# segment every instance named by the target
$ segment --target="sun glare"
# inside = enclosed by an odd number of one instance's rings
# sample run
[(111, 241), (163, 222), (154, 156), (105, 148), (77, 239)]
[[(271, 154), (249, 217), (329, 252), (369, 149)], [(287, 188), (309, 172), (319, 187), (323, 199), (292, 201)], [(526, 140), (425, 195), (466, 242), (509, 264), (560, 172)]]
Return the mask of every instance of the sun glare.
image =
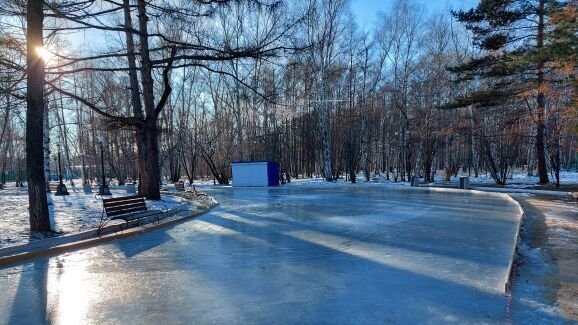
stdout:
[(54, 58), (55, 55), (44, 47), (37, 47), (36, 52), (37, 50), (37, 53), (42, 59), (45, 63), (47, 63)]

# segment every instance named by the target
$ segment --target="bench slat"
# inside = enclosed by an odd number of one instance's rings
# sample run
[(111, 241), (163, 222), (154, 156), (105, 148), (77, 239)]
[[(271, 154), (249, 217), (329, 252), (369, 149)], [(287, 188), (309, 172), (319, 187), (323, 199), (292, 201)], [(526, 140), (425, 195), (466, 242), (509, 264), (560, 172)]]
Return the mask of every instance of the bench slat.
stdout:
[(108, 203), (120, 201), (124, 201), (137, 199), (144, 200), (143, 197), (142, 197), (138, 195), (133, 195), (135, 196), (128, 196), (113, 198), (107, 199), (103, 199), (103, 203), (107, 204)]
[(111, 220), (115, 220), (122, 219), (120, 220), (130, 221), (153, 215), (160, 214), (163, 212), (159, 210), (152, 210), (144, 213), (136, 213), (121, 215), (112, 217)]
[(135, 195), (133, 196), (129, 196), (107, 199), (103, 199), (103, 203), (107, 217), (111, 217), (111, 220), (116, 220), (121, 219), (127, 222), (153, 215), (159, 214), (163, 211), (155, 210), (148, 210), (143, 196)]
[(142, 199), (131, 199), (122, 201), (110, 202), (104, 203), (105, 206), (110, 207), (118, 206), (133, 203), (144, 202), (144, 199), (140, 198)]
[(105, 207), (107, 214), (123, 211), (131, 209), (136, 209), (147, 210), (146, 204), (143, 202), (139, 202), (137, 203), (129, 204), (121, 206), (111, 207)]
[(121, 206), (129, 204), (143, 203), (146, 202), (142, 199), (137, 200), (135, 199), (131, 199), (133, 200), (120, 201), (109, 203), (105, 203), (104, 206), (107, 207), (114, 207)]
[(116, 216), (125, 214), (129, 214), (137, 212), (141, 212), (146, 211), (141, 208), (129, 208), (131, 209), (126, 209), (119, 211), (111, 212), (107, 212), (107, 215), (110, 216)]

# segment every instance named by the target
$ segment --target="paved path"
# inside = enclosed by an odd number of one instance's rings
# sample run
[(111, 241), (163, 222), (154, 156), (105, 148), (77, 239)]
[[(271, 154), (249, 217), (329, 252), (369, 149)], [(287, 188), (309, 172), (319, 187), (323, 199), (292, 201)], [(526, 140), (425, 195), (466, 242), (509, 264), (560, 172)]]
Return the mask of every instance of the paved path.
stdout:
[(513, 292), (512, 320), (517, 323), (519, 319), (528, 319), (528, 314), (538, 310), (545, 311), (542, 315), (533, 314), (534, 323), (541, 324), (548, 323), (552, 317), (546, 315), (559, 315), (568, 324), (578, 324), (578, 204), (573, 200), (565, 200), (529, 195), (514, 195), (515, 199), (521, 204), (525, 211), (524, 229), (521, 233), (522, 243), (521, 249), (520, 264), (517, 270), (518, 275)]
[(387, 189), (379, 186), (305, 187), (235, 190), (228, 188), (211, 191), (222, 205), (201, 218), (174, 227), (63, 255), (42, 258), (0, 270), (0, 323), (98, 323), (107, 322), (127, 324), (190, 323), (258, 323), (263, 324), (284, 323), (372, 324), (393, 323), (502, 323), (506, 317), (506, 300), (503, 288), (516, 230), (518, 206), (499, 195), (405, 189)]

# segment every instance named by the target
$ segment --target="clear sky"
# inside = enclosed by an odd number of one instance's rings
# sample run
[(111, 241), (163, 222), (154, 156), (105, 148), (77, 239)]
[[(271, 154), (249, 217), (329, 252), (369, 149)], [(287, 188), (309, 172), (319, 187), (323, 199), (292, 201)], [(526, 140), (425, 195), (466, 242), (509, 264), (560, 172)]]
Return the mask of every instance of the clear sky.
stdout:
[[(394, 0), (351, 0), (351, 8), (360, 26), (365, 29), (372, 29), (377, 19), (378, 12), (387, 12), (391, 7)], [(423, 6), (427, 11), (435, 13), (436, 12), (446, 12), (450, 9), (468, 9), (475, 6), (480, 0), (413, 0), (415, 1)]]

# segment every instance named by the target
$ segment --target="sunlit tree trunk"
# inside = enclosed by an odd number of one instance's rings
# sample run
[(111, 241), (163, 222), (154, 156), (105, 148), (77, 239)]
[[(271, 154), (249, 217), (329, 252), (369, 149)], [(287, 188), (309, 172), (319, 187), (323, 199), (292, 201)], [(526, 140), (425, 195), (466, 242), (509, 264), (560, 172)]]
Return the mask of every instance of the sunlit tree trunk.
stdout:
[(43, 23), (44, 17), (42, 0), (29, 0), (27, 4), (27, 90), (26, 137), (27, 173), (29, 200), (29, 209), (30, 231), (50, 232), (51, 230), (46, 192), (46, 183), (44, 171), (44, 159), (43, 142), (37, 140), (43, 138), (44, 131), (43, 127), (44, 113), (44, 63), (37, 53), (38, 48), (43, 46)]
[[(129, 76), (131, 99), (131, 103), (133, 111), (133, 115), (138, 118), (144, 120), (144, 116), (142, 104), (140, 96), (139, 86), (136, 61), (135, 48), (133, 34), (126, 31), (127, 55), (129, 70)], [(143, 193), (143, 189), (142, 184), (148, 183), (148, 179), (146, 167), (146, 139), (144, 125), (136, 125), (135, 128), (137, 151), (137, 166), (139, 177), (140, 187), (140, 192)], [(130, 0), (123, 0), (124, 8), (125, 27), (128, 29), (133, 28), (132, 19), (130, 9)]]
[(137, 6), (138, 12), (141, 66), (141, 80), (144, 103), (144, 108), (146, 115), (144, 125), (144, 136), (141, 135), (137, 140), (141, 142), (140, 146), (144, 153), (140, 158), (145, 158), (144, 166), (146, 171), (141, 174), (141, 179), (140, 190), (142, 195), (151, 200), (160, 200), (160, 182), (161, 184), (160, 169), (159, 134), (157, 119), (157, 114), (154, 99), (154, 90), (152, 72), (152, 64), (149, 52), (148, 31), (148, 19), (146, 11), (146, 2), (143, 0), (137, 0)]

